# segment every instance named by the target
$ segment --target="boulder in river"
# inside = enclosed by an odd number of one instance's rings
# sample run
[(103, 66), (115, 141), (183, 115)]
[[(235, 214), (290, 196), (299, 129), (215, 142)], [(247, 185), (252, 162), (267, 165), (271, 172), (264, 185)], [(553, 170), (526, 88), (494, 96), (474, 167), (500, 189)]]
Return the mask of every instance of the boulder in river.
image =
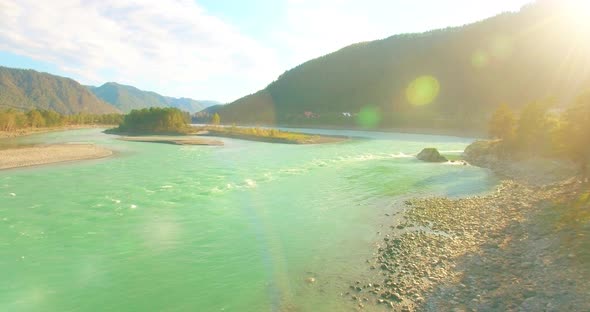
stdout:
[(427, 162), (446, 162), (449, 160), (448, 159), (441, 155), (437, 149), (435, 148), (425, 148), (416, 156), (418, 159)]

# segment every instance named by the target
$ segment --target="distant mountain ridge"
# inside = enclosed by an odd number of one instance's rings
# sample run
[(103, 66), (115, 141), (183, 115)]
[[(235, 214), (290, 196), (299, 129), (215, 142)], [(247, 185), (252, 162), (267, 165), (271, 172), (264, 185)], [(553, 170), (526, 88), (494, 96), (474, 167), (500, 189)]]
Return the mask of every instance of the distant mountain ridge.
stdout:
[(499, 103), (507, 103), (517, 110), (528, 102), (550, 97), (559, 103), (568, 103), (590, 85), (590, 41), (588, 37), (590, 23), (566, 8), (565, 1), (541, 0), (525, 7), (516, 13), (506, 13), (469, 25), (432, 31), (420, 34), (397, 35), (381, 40), (356, 44), (307, 62), (287, 71), (264, 89), (217, 109), (223, 123), (262, 124), (358, 126), (358, 116), (368, 114), (378, 128), (412, 127), (478, 129), (485, 126), (487, 118)]
[(144, 91), (132, 86), (119, 84), (114, 82), (109, 82), (98, 87), (88, 86), (89, 90), (95, 94), (99, 98), (119, 109), (124, 112), (129, 112), (134, 109), (139, 109), (153, 107), (175, 107), (188, 112), (193, 113), (198, 112), (210, 106), (220, 104), (213, 101), (200, 101), (187, 98), (177, 98), (165, 96), (159, 94), (151, 91)]
[(10, 108), (25, 111), (30, 110), (34, 108), (48, 110), (52, 110), (62, 114), (86, 113), (95, 114), (117, 113), (119, 110), (97, 98), (97, 97), (77, 82), (71, 79), (31, 70), (19, 69), (4, 67), (0, 66), (0, 109), (5, 109)]
[(34, 109), (52, 110), (62, 114), (91, 113), (91, 114), (126, 113), (134, 109), (153, 107), (175, 107), (193, 114), (212, 106), (220, 105), (219, 102), (207, 100), (199, 101), (188, 98), (178, 98), (163, 96), (154, 92), (141, 90), (135, 87), (111, 82), (106, 83), (99, 87), (89, 86), (84, 86), (72, 79), (28, 69), (19, 69), (0, 66), (0, 109), (15, 109), (23, 111)]

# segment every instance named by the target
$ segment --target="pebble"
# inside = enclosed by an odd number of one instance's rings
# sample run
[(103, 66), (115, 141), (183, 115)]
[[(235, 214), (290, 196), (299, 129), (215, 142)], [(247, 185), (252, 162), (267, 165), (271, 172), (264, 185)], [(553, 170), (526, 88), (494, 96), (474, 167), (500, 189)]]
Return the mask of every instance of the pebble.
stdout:
[[(530, 203), (536, 200), (552, 196), (539, 190), (517, 185), (513, 182), (503, 182), (496, 194), (456, 200), (441, 198), (418, 199), (404, 202), (409, 208), (403, 216), (404, 220), (393, 226), (380, 245), (376, 257), (369, 263), (372, 270), (380, 269), (383, 276), (381, 280), (377, 277), (367, 284), (367, 295), (375, 294), (377, 303), (389, 305), (404, 312), (404, 307), (397, 306), (393, 301), (411, 303), (412, 310), (422, 311), (426, 303), (437, 310), (447, 310), (457, 306), (459, 302), (467, 303), (468, 310), (518, 310), (526, 293), (536, 297), (538, 293), (534, 287), (529, 291), (524, 288), (527, 284), (519, 285), (520, 281), (514, 280), (507, 282), (501, 280), (506, 272), (502, 271), (504, 265), (519, 271), (526, 271), (542, 269), (546, 270), (547, 264), (543, 262), (537, 264), (535, 258), (530, 261), (523, 261), (519, 258), (511, 259), (500, 258), (507, 252), (506, 247), (514, 242), (504, 240), (511, 236), (504, 234), (521, 231), (525, 218), (524, 214), (535, 206)], [(482, 273), (475, 276), (461, 277), (461, 271), (455, 268), (457, 259), (465, 259), (464, 255), (473, 255), (475, 251), (486, 252), (486, 257), (474, 257), (473, 261)], [(505, 289), (507, 284), (519, 288), (520, 298), (512, 301), (510, 292), (503, 294), (504, 300), (490, 300), (490, 296), (499, 288)], [(458, 278), (461, 282), (452, 287), (453, 292), (444, 293), (437, 290), (434, 297), (431, 292), (438, 284)], [(577, 258), (573, 252), (565, 256), (569, 259)], [(492, 271), (500, 272), (493, 275), (483, 275)], [(542, 260), (550, 251), (544, 250)]]

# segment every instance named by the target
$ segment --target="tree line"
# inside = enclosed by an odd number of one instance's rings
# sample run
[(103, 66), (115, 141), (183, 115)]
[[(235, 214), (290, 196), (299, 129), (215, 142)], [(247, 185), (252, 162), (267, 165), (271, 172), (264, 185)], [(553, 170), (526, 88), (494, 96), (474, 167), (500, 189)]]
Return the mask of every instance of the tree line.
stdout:
[(121, 123), (123, 119), (123, 115), (119, 114), (90, 114), (82, 113), (67, 115), (58, 113), (51, 110), (43, 110), (35, 109), (25, 112), (13, 109), (0, 110), (0, 131), (6, 131), (10, 132), (30, 128), (56, 127), (72, 125), (89, 125), (93, 124), (112, 125)]
[(206, 123), (210, 124), (219, 125), (221, 122), (221, 118), (219, 114), (205, 111), (201, 111), (194, 114), (191, 118), (192, 118), (192, 122), (197, 123)]
[(490, 137), (501, 140), (500, 145), (502, 152), (513, 157), (520, 158), (536, 156), (551, 158), (558, 158), (571, 160), (578, 164), (582, 173), (587, 176), (590, 159), (590, 91), (579, 96), (572, 105), (562, 111), (551, 111), (551, 102), (536, 101), (530, 103), (523, 108), (518, 116), (505, 104), (499, 106), (492, 116), (489, 123), (489, 133)]

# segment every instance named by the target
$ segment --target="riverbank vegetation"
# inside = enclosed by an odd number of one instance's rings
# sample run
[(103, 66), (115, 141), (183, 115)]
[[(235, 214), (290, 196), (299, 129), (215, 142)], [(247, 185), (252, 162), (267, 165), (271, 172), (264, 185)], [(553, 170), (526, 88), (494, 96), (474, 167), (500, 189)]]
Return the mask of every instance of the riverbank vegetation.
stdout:
[(530, 103), (524, 107), (518, 116), (505, 105), (501, 105), (496, 111), (489, 122), (489, 135), (496, 141), (491, 141), (486, 144), (480, 144), (480, 148), (486, 148), (488, 153), (507, 159), (526, 159), (542, 157), (552, 159), (566, 160), (574, 162), (584, 176), (588, 175), (588, 168), (590, 161), (590, 91), (579, 96), (571, 106), (560, 112), (551, 111), (550, 103), (538, 101)]
[(7, 132), (14, 132), (25, 129), (53, 128), (57, 127), (77, 125), (110, 125), (119, 124), (123, 119), (123, 115), (119, 114), (88, 114), (82, 113), (67, 115), (58, 113), (51, 110), (40, 110), (34, 109), (27, 112), (10, 109), (0, 110), (0, 131)]
[(465, 157), (471, 164), (489, 168), (502, 180), (496, 191), (485, 195), (458, 199), (440, 198), (424, 198), (405, 200), (403, 214), (395, 211), (387, 229), (378, 243), (375, 257), (367, 260), (375, 274), (350, 286), (351, 291), (345, 293), (360, 307), (367, 305), (387, 305), (395, 310), (406, 311), (438, 310), (447, 311), (458, 308), (472, 311), (542, 311), (588, 311), (588, 302), (590, 252), (587, 238), (590, 234), (590, 195), (587, 184), (580, 177), (585, 178), (590, 160), (590, 92), (582, 95), (568, 108), (562, 111), (552, 111), (546, 102), (531, 102), (517, 114), (505, 105), (499, 106), (489, 122), (489, 135), (493, 140), (475, 142), (465, 150)]

